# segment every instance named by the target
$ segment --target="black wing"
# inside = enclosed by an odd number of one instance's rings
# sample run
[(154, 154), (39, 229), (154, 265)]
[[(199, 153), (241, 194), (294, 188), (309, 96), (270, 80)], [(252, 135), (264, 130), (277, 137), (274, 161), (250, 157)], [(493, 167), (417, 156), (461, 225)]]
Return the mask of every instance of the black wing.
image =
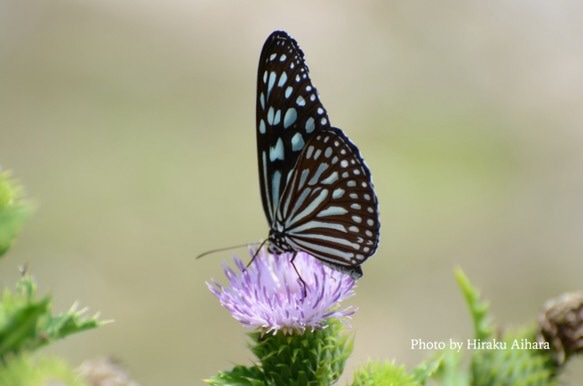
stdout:
[(269, 36), (263, 47), (258, 65), (256, 119), (258, 160), (261, 196), (264, 211), (270, 226), (272, 228), (281, 197), (299, 156), (306, 144), (320, 129), (330, 127), (328, 116), (309, 77), (309, 70), (303, 59), (303, 53), (296, 41), (283, 31), (276, 31)]

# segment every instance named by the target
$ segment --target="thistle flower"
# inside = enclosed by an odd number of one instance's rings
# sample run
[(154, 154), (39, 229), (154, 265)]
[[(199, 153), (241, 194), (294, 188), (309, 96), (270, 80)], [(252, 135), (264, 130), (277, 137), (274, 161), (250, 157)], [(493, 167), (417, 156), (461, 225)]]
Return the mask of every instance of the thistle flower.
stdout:
[(262, 249), (248, 268), (239, 258), (233, 258), (237, 271), (224, 264), (223, 268), (229, 282), (229, 286), (223, 286), (214, 280), (206, 285), (219, 300), (222, 306), (231, 312), (232, 316), (246, 327), (260, 329), (266, 333), (281, 331), (285, 334), (296, 332), (302, 333), (307, 329), (315, 330), (326, 327), (325, 319), (336, 318), (346, 323), (345, 319), (350, 317), (356, 310), (350, 306), (341, 309), (339, 303), (354, 294), (353, 288), (356, 282), (352, 278), (323, 264), (312, 256), (302, 252), (297, 253), (292, 266), (291, 261), (293, 254), (270, 255)]

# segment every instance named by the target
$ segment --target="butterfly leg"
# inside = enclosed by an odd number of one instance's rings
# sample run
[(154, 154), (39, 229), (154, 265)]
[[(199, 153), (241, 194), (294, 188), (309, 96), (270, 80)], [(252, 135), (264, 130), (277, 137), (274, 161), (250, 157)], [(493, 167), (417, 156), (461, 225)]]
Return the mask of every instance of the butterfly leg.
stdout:
[(252, 258), (248, 264), (246, 265), (245, 270), (250, 267), (253, 262), (254, 262), (256, 257), (257, 257), (263, 246), (267, 241), (267, 239), (260, 244), (257, 250), (252, 257)]
[(294, 263), (294, 261), (297, 255), (297, 252), (294, 251), (293, 255), (290, 261), (290, 262), (294, 269), (302, 285), (303, 292), (302, 290), (303, 297), (304, 299), (307, 295), (307, 285), (305, 281), (303, 279), (296, 267)]

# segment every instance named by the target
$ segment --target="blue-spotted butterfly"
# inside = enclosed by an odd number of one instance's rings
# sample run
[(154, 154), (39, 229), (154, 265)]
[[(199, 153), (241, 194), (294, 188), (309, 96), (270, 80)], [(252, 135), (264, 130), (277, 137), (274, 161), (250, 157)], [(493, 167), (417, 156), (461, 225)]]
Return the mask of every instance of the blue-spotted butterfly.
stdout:
[(377, 198), (373, 188), (370, 171), (361, 157), (357, 148), (340, 129), (331, 126), (325, 109), (321, 103), (316, 89), (310, 80), (308, 68), (304, 61), (304, 55), (296, 41), (283, 31), (275, 31), (268, 37), (261, 52), (258, 69), (256, 118), (258, 159), (260, 188), (263, 208), (270, 226), (269, 239), (269, 252), (275, 253), (304, 251), (325, 263), (356, 278), (362, 276), (361, 264), (374, 253), (378, 245), (380, 228)]

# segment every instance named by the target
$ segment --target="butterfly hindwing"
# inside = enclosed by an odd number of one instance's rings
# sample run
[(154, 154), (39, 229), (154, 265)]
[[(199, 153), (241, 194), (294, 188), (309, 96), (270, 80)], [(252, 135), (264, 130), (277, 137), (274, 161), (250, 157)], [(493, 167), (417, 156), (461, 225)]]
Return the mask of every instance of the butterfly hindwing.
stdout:
[(320, 131), (308, 143), (297, 163), (290, 180), (285, 190), (277, 213), (276, 230), (285, 233), (287, 243), (295, 250), (303, 250), (323, 261), (330, 264), (354, 269), (361, 265), (377, 248), (379, 237), (378, 205), (368, 168), (362, 159), (358, 150), (339, 129), (331, 127)]
[(257, 131), (257, 143), (260, 185), (263, 208), (269, 223), (271, 225), (287, 181), (302, 150), (311, 137), (323, 127), (330, 127), (327, 114), (319, 99), (316, 89), (311, 82), (308, 68), (303, 59), (303, 53), (295, 40), (282, 31), (276, 31), (269, 36), (261, 53), (258, 70), (256, 123)]

